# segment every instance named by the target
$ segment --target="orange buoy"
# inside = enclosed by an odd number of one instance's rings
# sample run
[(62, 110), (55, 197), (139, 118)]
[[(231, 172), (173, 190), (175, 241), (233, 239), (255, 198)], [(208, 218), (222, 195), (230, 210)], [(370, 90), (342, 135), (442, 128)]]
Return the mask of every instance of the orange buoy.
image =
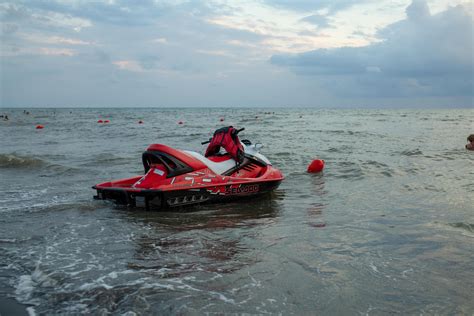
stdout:
[(311, 162), (312, 163), (308, 166), (307, 171), (307, 172), (312, 173), (317, 173), (322, 171), (324, 167), (325, 161), (320, 159), (316, 159)]
[(42, 129), (45, 127), (42, 125), (38, 125), (37, 124), (36, 129)]
[(99, 123), (103, 123), (103, 120), (100, 119), (96, 122)]
[(111, 121), (107, 120), (104, 120), (104, 123), (109, 123)]

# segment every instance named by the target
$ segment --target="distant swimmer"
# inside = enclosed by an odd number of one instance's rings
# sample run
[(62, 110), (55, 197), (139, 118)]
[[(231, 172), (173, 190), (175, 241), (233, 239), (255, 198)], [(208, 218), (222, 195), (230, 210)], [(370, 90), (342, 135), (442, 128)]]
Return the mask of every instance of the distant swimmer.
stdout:
[(468, 144), (465, 145), (465, 148), (469, 150), (474, 150), (474, 134), (472, 134), (467, 137)]

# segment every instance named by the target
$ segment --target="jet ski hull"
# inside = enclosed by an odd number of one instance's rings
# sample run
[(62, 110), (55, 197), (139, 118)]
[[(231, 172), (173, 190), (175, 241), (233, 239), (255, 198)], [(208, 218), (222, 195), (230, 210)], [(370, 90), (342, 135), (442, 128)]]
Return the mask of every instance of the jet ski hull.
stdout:
[(252, 181), (241, 182), (237, 184), (233, 184), (229, 183), (204, 187), (192, 187), (184, 189), (166, 191), (157, 189), (138, 189), (119, 187), (108, 187), (97, 185), (93, 187), (98, 193), (93, 199), (104, 200), (109, 200), (113, 201), (117, 204), (137, 208), (142, 208), (146, 210), (161, 210), (196, 204), (222, 202), (252, 197), (268, 193), (276, 189), (280, 184), (282, 179), (268, 180), (258, 182)]

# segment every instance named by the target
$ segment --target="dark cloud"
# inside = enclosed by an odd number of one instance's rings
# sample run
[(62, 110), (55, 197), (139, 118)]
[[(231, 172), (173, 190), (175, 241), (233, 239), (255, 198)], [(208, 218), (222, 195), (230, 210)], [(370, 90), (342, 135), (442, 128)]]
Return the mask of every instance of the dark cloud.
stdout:
[[(474, 89), (473, 75), (474, 71), (473, 50), (473, 19), (463, 6), (452, 7), (436, 15), (431, 15), (425, 1), (415, 0), (406, 8), (407, 18), (384, 28), (377, 35), (382, 41), (365, 47), (322, 49), (295, 55), (276, 55), (271, 58), (271, 64), (288, 67), (300, 75), (318, 76), (331, 91), (338, 94), (349, 94), (364, 96), (433, 96), (437, 95), (454, 96), (472, 96)], [(328, 79), (323, 76), (336, 76), (339, 84), (334, 85), (333, 78)]]

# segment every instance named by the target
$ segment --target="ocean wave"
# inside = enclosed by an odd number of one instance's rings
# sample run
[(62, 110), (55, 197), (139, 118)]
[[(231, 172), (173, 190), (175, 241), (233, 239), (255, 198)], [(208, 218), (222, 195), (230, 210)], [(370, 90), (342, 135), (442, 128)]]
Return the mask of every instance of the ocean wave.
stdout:
[(334, 175), (337, 178), (352, 180), (359, 180), (363, 178), (364, 174), (362, 169), (358, 163), (347, 161), (342, 162), (338, 163), (338, 168)]
[(16, 168), (41, 167), (47, 165), (47, 162), (39, 158), (25, 156), (21, 156), (16, 154), (0, 154), (0, 168)]
[(362, 163), (362, 165), (368, 174), (369, 174), (373, 172), (376, 174), (380, 174), (388, 177), (392, 177), (394, 174), (394, 170), (393, 170), (387, 165), (383, 163), (372, 160), (368, 160), (368, 161)]
[(462, 229), (468, 232), (473, 233), (474, 233), (474, 224), (462, 222), (459, 222), (455, 223), (449, 223), (449, 226), (456, 228)]
[(97, 155), (96, 155), (89, 158), (87, 162), (86, 162), (80, 165), (83, 166), (95, 166), (99, 164), (102, 165), (107, 165), (111, 164), (118, 165), (124, 165), (130, 163), (131, 159), (136, 159), (136, 157), (126, 157), (120, 156), (110, 153), (102, 153)]
[(28, 170), (43, 171), (47, 173), (40, 176), (43, 177), (50, 177), (67, 174), (75, 174), (80, 171), (78, 168), (56, 164), (49, 162), (45, 159), (34, 157), (28, 156), (24, 156), (13, 153), (14, 154), (0, 154), (0, 169), (26, 169)]
[(413, 149), (415, 150), (406, 150), (401, 152), (401, 155), (408, 156), (422, 156), (423, 154), (423, 152), (422, 151), (418, 149)]

